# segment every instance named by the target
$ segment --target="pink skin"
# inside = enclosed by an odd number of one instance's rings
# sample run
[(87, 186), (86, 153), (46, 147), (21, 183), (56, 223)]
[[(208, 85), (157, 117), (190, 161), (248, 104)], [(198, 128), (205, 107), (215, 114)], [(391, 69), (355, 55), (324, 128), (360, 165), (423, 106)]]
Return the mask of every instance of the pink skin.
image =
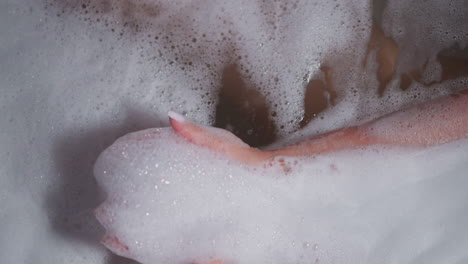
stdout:
[[(286, 147), (272, 150), (262, 150), (248, 146), (233, 134), (223, 129), (208, 127), (197, 124), (186, 119), (177, 113), (169, 112), (169, 119), (174, 132), (196, 145), (207, 148), (216, 152), (223, 153), (230, 159), (246, 164), (255, 166), (268, 163), (278, 156), (305, 156), (375, 145), (422, 147), (446, 143), (459, 139), (468, 138), (468, 89), (460, 92), (392, 113), (362, 125), (344, 128), (329, 132)], [(130, 248), (110, 232), (100, 240), (103, 244), (117, 254), (125, 256), (131, 256)], [(102, 206), (94, 212), (102, 224), (109, 218), (108, 212)], [(222, 264), (225, 262), (219, 260), (215, 260), (207, 264)], [(158, 134), (158, 130), (154, 130), (150, 133)], [(277, 159), (281, 166), (281, 159)], [(283, 167), (287, 173), (287, 168)]]
[(329, 132), (289, 146), (273, 150), (262, 150), (250, 147), (228, 131), (221, 129), (203, 126), (192, 122), (173, 112), (169, 113), (171, 125), (175, 132), (189, 141), (200, 146), (206, 147), (216, 152), (224, 153), (230, 158), (247, 164), (254, 165), (273, 159), (278, 156), (305, 156), (372, 145), (378, 145), (423, 147), (450, 142), (459, 139), (468, 137), (468, 88), (458, 93), (437, 99), (406, 109), (395, 112), (359, 126), (348, 127)]

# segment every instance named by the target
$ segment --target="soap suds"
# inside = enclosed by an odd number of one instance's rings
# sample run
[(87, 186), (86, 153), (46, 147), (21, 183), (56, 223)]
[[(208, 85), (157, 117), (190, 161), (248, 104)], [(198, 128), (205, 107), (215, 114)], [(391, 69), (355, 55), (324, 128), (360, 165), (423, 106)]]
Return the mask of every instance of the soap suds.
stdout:
[[(128, 263), (109, 253), (97, 242), (103, 231), (91, 212), (106, 198), (99, 193), (92, 171), (97, 156), (117, 138), (129, 132), (147, 128), (168, 126), (167, 112), (172, 110), (205, 125), (216, 124), (216, 114), (224, 69), (235, 64), (246, 87), (252, 88), (267, 108), (268, 124), (274, 124), (275, 146), (341, 127), (361, 123), (408, 105), (466, 88), (466, 4), (462, 1), (388, 1), (380, 16), (379, 25), (386, 36), (395, 40), (400, 49), (394, 74), (381, 97), (378, 93), (376, 50), (370, 51), (364, 64), (368, 43), (375, 20), (372, 11), (378, 1), (220, 1), (48, 0), (7, 0), (0, 3), (0, 75), (0, 145), (3, 150), (0, 154), (0, 230), (3, 235), (0, 246), (0, 254), (4, 263)], [(398, 155), (377, 155), (370, 165), (368, 177), (397, 170), (391, 166), (398, 166), (415, 181), (426, 173), (435, 180), (424, 179), (425, 184), (399, 189), (398, 180), (388, 181), (374, 192), (359, 181), (341, 184), (332, 177), (341, 173), (354, 175), (366, 169), (365, 162), (357, 160), (353, 167), (354, 154), (344, 158), (346, 165), (341, 164), (339, 156), (315, 157), (330, 160), (321, 167), (307, 168), (307, 174), (323, 175), (312, 179), (313, 193), (318, 193), (323, 204), (341, 205), (356, 198), (351, 190), (358, 190), (369, 197), (369, 203), (360, 212), (323, 206), (309, 222), (312, 227), (298, 241), (292, 241), (289, 226), (284, 227), (277, 236), (282, 238), (273, 261), (296, 259), (301, 246), (313, 263), (357, 259), (366, 253), (368, 263), (395, 262), (455, 263), (464, 261), (466, 213), (463, 172), (465, 141), (443, 147), (406, 153), (406, 162), (398, 161)], [(330, 68), (331, 82), (336, 98), (309, 120), (307, 126), (300, 128), (304, 116), (306, 87), (315, 80), (328, 84), (324, 67)], [(252, 241), (273, 237), (266, 225)], [(157, 188), (170, 186), (175, 182), (165, 178)], [(245, 259), (262, 258), (245, 249)], [(243, 256), (231, 251), (225, 254), (233, 260)], [(324, 230), (333, 230), (346, 237), (333, 237)], [(383, 160), (389, 163), (379, 169), (374, 166)], [(420, 190), (419, 200), (409, 203), (417, 194), (414, 189)], [(292, 181), (284, 185), (301, 191)], [(358, 240), (362, 230), (372, 233)], [(252, 223), (246, 225), (246, 231), (256, 230)], [(364, 227), (355, 222), (368, 218)], [(269, 203), (271, 210), (284, 208)], [(201, 231), (191, 236), (211, 235)], [(172, 164), (174, 169), (181, 169), (182, 164)], [(401, 211), (391, 205), (403, 204)], [(158, 165), (167, 169), (170, 162)], [(357, 189), (345, 189), (348, 183)], [(379, 238), (385, 230), (389, 236)], [(401, 90), (402, 75), (406, 81)], [(326, 223), (332, 215), (335, 222)], [(352, 212), (368, 213), (355, 216)], [(276, 211), (265, 215), (274, 217)], [(206, 249), (215, 246), (199, 245)]]
[[(94, 171), (99, 184), (107, 194), (107, 199), (98, 209), (97, 217), (106, 228), (108, 235), (117, 237), (124, 247), (106, 243), (109, 248), (119, 254), (136, 259), (142, 263), (176, 263), (207, 262), (211, 258), (237, 263), (309, 263), (317, 258), (322, 263), (342, 262), (353, 263), (374, 263), (379, 260), (399, 259), (405, 262), (412, 262), (421, 259), (425, 262), (436, 263), (431, 257), (433, 253), (440, 259), (463, 259), (467, 253), (456, 249), (468, 243), (465, 235), (452, 236), (454, 231), (467, 233), (448, 223), (458, 217), (467, 218), (468, 196), (464, 190), (468, 184), (464, 171), (468, 155), (465, 149), (466, 140), (427, 149), (386, 149), (375, 147), (301, 159), (286, 176), (280, 167), (251, 169), (229, 161), (221, 154), (217, 154), (188, 143), (174, 134), (170, 128), (137, 132), (123, 137), (100, 155)], [(437, 249), (441, 242), (456, 239), (458, 246), (447, 249)], [(400, 247), (400, 243), (406, 244), (404, 250)], [(406, 243), (410, 237), (414, 242)]]

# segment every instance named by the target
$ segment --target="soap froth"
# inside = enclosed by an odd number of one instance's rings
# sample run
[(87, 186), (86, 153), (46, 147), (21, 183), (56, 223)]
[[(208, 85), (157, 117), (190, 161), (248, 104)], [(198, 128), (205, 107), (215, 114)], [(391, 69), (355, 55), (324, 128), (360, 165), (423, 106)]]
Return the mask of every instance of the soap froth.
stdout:
[[(39, 1), (17, 0), (1, 2), (0, 14), (1, 91), (0, 96), (1, 158), (0, 228), (3, 235), (0, 250), (4, 263), (119, 263), (123, 261), (105, 251), (98, 241), (103, 230), (95, 220), (91, 212), (102, 201), (91, 170), (98, 154), (119, 136), (144, 128), (168, 126), (167, 113), (171, 109), (207, 126), (215, 122), (223, 71), (232, 64), (237, 65), (242, 80), (261, 97), (267, 107), (268, 124), (275, 123), (276, 138), (268, 141), (280, 145), (336, 128), (363, 122), (400, 108), (467, 87), (466, 68), (466, 1), (388, 1), (376, 23), (374, 10), (379, 1), (270, 1), (145, 1), (123, 0), (79, 0), (75, 1), (47, 0)], [(375, 244), (363, 238), (361, 245), (367, 245), (374, 264), (386, 256), (398, 263), (425, 260), (437, 263), (464, 262), (463, 227), (466, 221), (464, 204), (452, 202), (467, 200), (458, 190), (466, 185), (457, 178), (457, 155), (463, 158), (462, 151), (447, 151), (437, 159), (430, 155), (413, 164), (411, 156), (399, 165), (412, 167), (409, 175), (431, 174), (423, 160), (447, 170), (436, 184), (444, 190), (434, 187), (416, 204), (418, 209), (432, 210), (432, 205), (457, 206), (458, 214), (441, 221), (423, 214), (419, 217), (418, 210), (405, 210), (416, 222), (440, 221), (438, 232), (427, 232), (424, 226), (392, 218), (395, 231)], [(385, 35), (395, 40), (400, 50), (395, 71), (380, 97), (376, 91), (379, 85), (375, 49), (370, 50), (365, 67), (362, 62), (373, 27), (377, 22)], [(308, 124), (298, 131), (306, 109), (303, 95), (308, 84), (322, 82), (336, 91), (336, 98), (322, 111), (313, 111)], [(432, 249), (421, 250), (419, 259), (407, 251), (418, 234), (427, 238), (439, 238)], [(310, 239), (308, 248), (315, 248), (318, 256), (310, 261), (325, 262), (324, 255), (344, 249), (330, 247)], [(297, 253), (285, 247), (278, 259), (287, 259)], [(321, 177), (314, 182), (318, 193), (322, 180), (332, 186), (332, 178)], [(334, 162), (329, 162), (330, 171), (347, 169)], [(373, 209), (389, 214), (377, 199)], [(331, 82), (327, 81), (324, 66), (330, 67)], [(409, 193), (397, 196), (403, 201), (414, 197)], [(161, 188), (172, 181), (165, 179), (156, 186)], [(321, 88), (325, 99), (334, 93)], [(413, 69), (428, 60), (425, 69)], [(396, 157), (390, 154), (382, 158), (391, 161)], [(430, 191), (441, 195), (429, 196)]]
[[(280, 167), (254, 168), (242, 166), (204, 148), (191, 145), (168, 129), (140, 131), (120, 139), (100, 156), (95, 167), (95, 174), (100, 185), (108, 195), (106, 202), (98, 209), (106, 212), (96, 214), (107, 230), (129, 248), (127, 252), (108, 244), (106, 245), (119, 254), (133, 258), (143, 263), (186, 263), (219, 259), (234, 263), (309, 263), (317, 258), (322, 262), (373, 263), (378, 260), (403, 259), (410, 262), (420, 258), (430, 261), (430, 254), (418, 254), (431, 250), (439, 251), (439, 257), (466, 257), (464, 253), (433, 249), (447, 239), (455, 239), (462, 244), (468, 243), (462, 236), (452, 237), (455, 226), (450, 224), (441, 229), (441, 224), (459, 217), (466, 217), (466, 194), (463, 190), (468, 183), (463, 172), (466, 168), (466, 139), (428, 149), (387, 149), (376, 147), (305, 158), (286, 175)], [(406, 243), (409, 235), (417, 241), (411, 244)], [(407, 250), (402, 251), (398, 243), (405, 243)], [(425, 161), (429, 158), (433, 161), (430, 165)], [(296, 159), (284, 157), (292, 162)]]

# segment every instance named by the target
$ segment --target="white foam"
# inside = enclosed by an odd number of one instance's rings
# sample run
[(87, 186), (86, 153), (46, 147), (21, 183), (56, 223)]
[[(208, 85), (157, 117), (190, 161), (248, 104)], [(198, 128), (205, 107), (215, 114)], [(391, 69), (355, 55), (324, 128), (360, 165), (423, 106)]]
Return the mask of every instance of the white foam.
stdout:
[(468, 245), (467, 232), (461, 219), (468, 219), (466, 164), (467, 157), (466, 140), (424, 150), (384, 149), (378, 147), (306, 158), (286, 176), (281, 168), (255, 169), (244, 168), (202, 148), (197, 147), (176, 136), (171, 129), (145, 130), (121, 138), (101, 155), (96, 164), (95, 173), (100, 185), (109, 196), (99, 210), (98, 217), (111, 235), (117, 236), (120, 242), (128, 246), (129, 251), (118, 253), (135, 259), (142, 263), (185, 263), (218, 259), (232, 263), (308, 263), (316, 261), (322, 263), (344, 262), (349, 263), (401, 262), (412, 263), (418, 260), (433, 263), (464, 259), (468, 254), (461, 249)]
[(456, 46), (462, 49), (468, 44), (467, 33), (467, 24), (464, 22), (468, 9), (465, 1), (461, 0), (452, 1), (448, 3), (435, 0), (424, 1), (423, 5), (421, 1), (407, 1), (396, 0), (392, 1), (388, 1), (387, 7), (384, 12), (382, 26), (387, 34), (393, 37), (397, 43), (402, 48), (399, 57), (397, 72), (406, 72), (421, 68), (424, 63), (428, 60), (432, 60), (439, 51)]
[[(331, 66), (333, 88), (338, 94), (337, 105), (312, 121), (307, 131), (297, 133), (304, 135), (314, 134), (369, 120), (393, 111), (413, 102), (421, 101), (448, 93), (446, 89), (425, 89), (415, 82), (409, 93), (398, 92), (400, 74), (413, 70), (429, 60), (424, 80), (431, 81), (441, 72), (434, 56), (441, 50), (457, 44), (462, 48), (466, 45), (465, 23), (461, 22), (466, 9), (462, 0), (443, 5), (438, 1), (406, 3), (397, 0), (388, 2), (379, 19), (386, 35), (396, 40), (401, 52), (398, 57), (395, 76), (389, 84), (384, 98), (378, 98), (376, 91), (378, 84), (376, 76), (375, 50), (371, 52), (364, 67), (366, 51), (371, 32), (373, 3), (364, 1), (348, 1), (344, 3), (325, 1), (276, 1), (268, 4), (261, 1), (219, 1), (189, 3), (185, 1), (119, 1), (108, 3), (107, 9), (97, 2), (86, 3), (84, 8), (77, 4), (52, 2), (51, 10), (64, 9), (84, 21), (83, 30), (112, 33), (101, 38), (109, 50), (103, 55), (113, 57), (115, 53), (128, 55), (122, 59), (127, 62), (125, 86), (132, 90), (132, 97), (136, 102), (149, 101), (166, 112), (171, 109), (191, 116), (193, 120), (205, 124), (214, 124), (215, 108), (224, 68), (232, 64), (237, 64), (244, 82), (256, 89), (265, 97), (277, 127), (279, 139), (286, 140), (297, 129), (304, 112), (303, 103), (304, 91), (308, 81), (321, 76), (320, 66)], [(453, 38), (437, 33), (446, 30)], [(73, 23), (73, 15), (66, 18)], [(432, 31), (434, 27), (442, 28), (436, 32)], [(432, 21), (432, 13), (438, 13)]]
[[(0, 218), (0, 255), (4, 263), (78, 263), (97, 264), (119, 262), (98, 243), (102, 229), (92, 216), (93, 209), (102, 201), (91, 170), (99, 153), (117, 137), (131, 131), (168, 125), (167, 112), (171, 109), (203, 124), (212, 124), (223, 67), (232, 63), (243, 64), (241, 72), (245, 82), (259, 89), (277, 115), (275, 119), (282, 140), (305, 137), (339, 127), (362, 122), (412, 103), (426, 100), (467, 86), (467, 78), (462, 78), (428, 88), (415, 82), (405, 94), (398, 91), (398, 77), (393, 78), (383, 99), (376, 96), (375, 54), (371, 52), (366, 68), (362, 68), (362, 59), (370, 32), (371, 5), (365, 1), (349, 1), (338, 3), (331, 1), (174, 1), (115, 1), (8, 0), (0, 2), (0, 101)], [(437, 183), (443, 190), (432, 185), (417, 197), (409, 191), (395, 194), (396, 200), (378, 200), (365, 210), (371, 220), (384, 220), (376, 217), (401, 201), (408, 216), (422, 222), (446, 217), (439, 232), (423, 232), (433, 227), (414, 224), (409, 220), (395, 223), (394, 234), (382, 223), (374, 225), (374, 233), (353, 243), (327, 236), (324, 230), (340, 230), (351, 238), (359, 238), (357, 234), (348, 234), (358, 225), (346, 209), (341, 215), (332, 208), (322, 208), (313, 222), (318, 235), (301, 239), (314, 250), (320, 261), (352, 255), (357, 258), (366, 244), (370, 264), (385, 258), (400, 264), (413, 255), (411, 262), (426, 260), (438, 263), (456, 262), (463, 237), (466, 207), (458, 202), (466, 198), (458, 191), (465, 185), (458, 168), (465, 153), (455, 145), (449, 145), (438, 154), (433, 150), (421, 156), (407, 154), (413, 162), (387, 163), (405, 168), (406, 175), (423, 177), (435, 165), (433, 176), (445, 174)], [(402, 48), (397, 73), (420, 64), (426, 54), (431, 58), (438, 49), (453, 45), (466, 46), (466, 5), (461, 1), (427, 1), (423, 3), (391, 0), (383, 16), (384, 33), (393, 37)], [(308, 80), (321, 76), (319, 69), (323, 63), (334, 64), (333, 82), (340, 95), (338, 104), (311, 122), (309, 127), (300, 133), (289, 135), (302, 117), (304, 88)], [(342, 202), (357, 200), (343, 182), (334, 183), (316, 166), (302, 169), (322, 175), (311, 185), (325, 204), (328, 197), (340, 207), (334, 186), (343, 191)], [(215, 159), (206, 172), (210, 180), (219, 171), (240, 170), (249, 180), (243, 183), (260, 189), (260, 182), (265, 181), (265, 189), (279, 184), (269, 180), (250, 181), (254, 176)], [(243, 233), (248, 245), (272, 237), (268, 229), (281, 224), (280, 219), (259, 231), (240, 214), (244, 229), (259, 237)], [(300, 249), (292, 246), (291, 235), (283, 232), (275, 260), (295, 259)], [(265, 250), (263, 257), (241, 245), (238, 252), (224, 252), (233, 258), (255, 259), (270, 256), (271, 251)], [(246, 189), (246, 196), (238, 198), (244, 205), (249, 201), (259, 202), (273, 191), (264, 189), (262, 194)], [(350, 177), (365, 169), (363, 158), (352, 168), (352, 154), (344, 159)], [(411, 241), (433, 244), (432, 249), (419, 249), (420, 259), (408, 252)], [(185, 174), (194, 162), (175, 163), (157, 155), (165, 162), (162, 167), (180, 169)], [(141, 182), (123, 178), (121, 183), (111, 182), (109, 188), (140, 188)], [(252, 215), (272, 219), (284, 206), (265, 203), (273, 211), (263, 216), (253, 210)], [(301, 190), (300, 180), (292, 179), (277, 191)], [(420, 198), (415, 204), (418, 209), (411, 212), (401, 198)], [(390, 153), (374, 157), (384, 160), (399, 159)], [(388, 231), (388, 239), (374, 240), (380, 231)], [(161, 148), (175, 145), (169, 136), (167, 142), (159, 142)], [(182, 159), (189, 154), (181, 150), (174, 159)], [(389, 189), (381, 188), (382, 193), (391, 192), (393, 182), (387, 181)], [(208, 185), (207, 190), (224, 182), (220, 179)], [(430, 65), (430, 72), (439, 73), (438, 65)], [(194, 233), (193, 237), (207, 233), (208, 228)], [(210, 154), (193, 148), (202, 158)], [(355, 190), (369, 191), (371, 184)], [(458, 215), (449, 208), (459, 205)], [(336, 219), (353, 221), (324, 223)], [(202, 160), (200, 165), (206, 170), (207, 161)], [(186, 193), (196, 193), (186, 185)], [(212, 246), (204, 244), (199, 247), (205, 250)], [(240, 236), (233, 228), (229, 234)], [(384, 169), (375, 171), (387, 175)], [(290, 199), (282, 202), (291, 206)], [(321, 163), (332, 157), (323, 157)]]

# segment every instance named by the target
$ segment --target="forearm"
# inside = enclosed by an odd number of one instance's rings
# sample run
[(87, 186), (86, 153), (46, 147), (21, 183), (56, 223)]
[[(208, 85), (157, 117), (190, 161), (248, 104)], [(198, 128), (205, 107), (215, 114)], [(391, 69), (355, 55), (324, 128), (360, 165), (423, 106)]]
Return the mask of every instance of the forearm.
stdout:
[(448, 142), (459, 139), (468, 137), (468, 89), (461, 92), (426, 102), (406, 109), (395, 112), (359, 126), (339, 129), (284, 148), (268, 151), (263, 155), (272, 157), (277, 156), (304, 156), (327, 152), (336, 151), (377, 144), (397, 146), (429, 146)]

